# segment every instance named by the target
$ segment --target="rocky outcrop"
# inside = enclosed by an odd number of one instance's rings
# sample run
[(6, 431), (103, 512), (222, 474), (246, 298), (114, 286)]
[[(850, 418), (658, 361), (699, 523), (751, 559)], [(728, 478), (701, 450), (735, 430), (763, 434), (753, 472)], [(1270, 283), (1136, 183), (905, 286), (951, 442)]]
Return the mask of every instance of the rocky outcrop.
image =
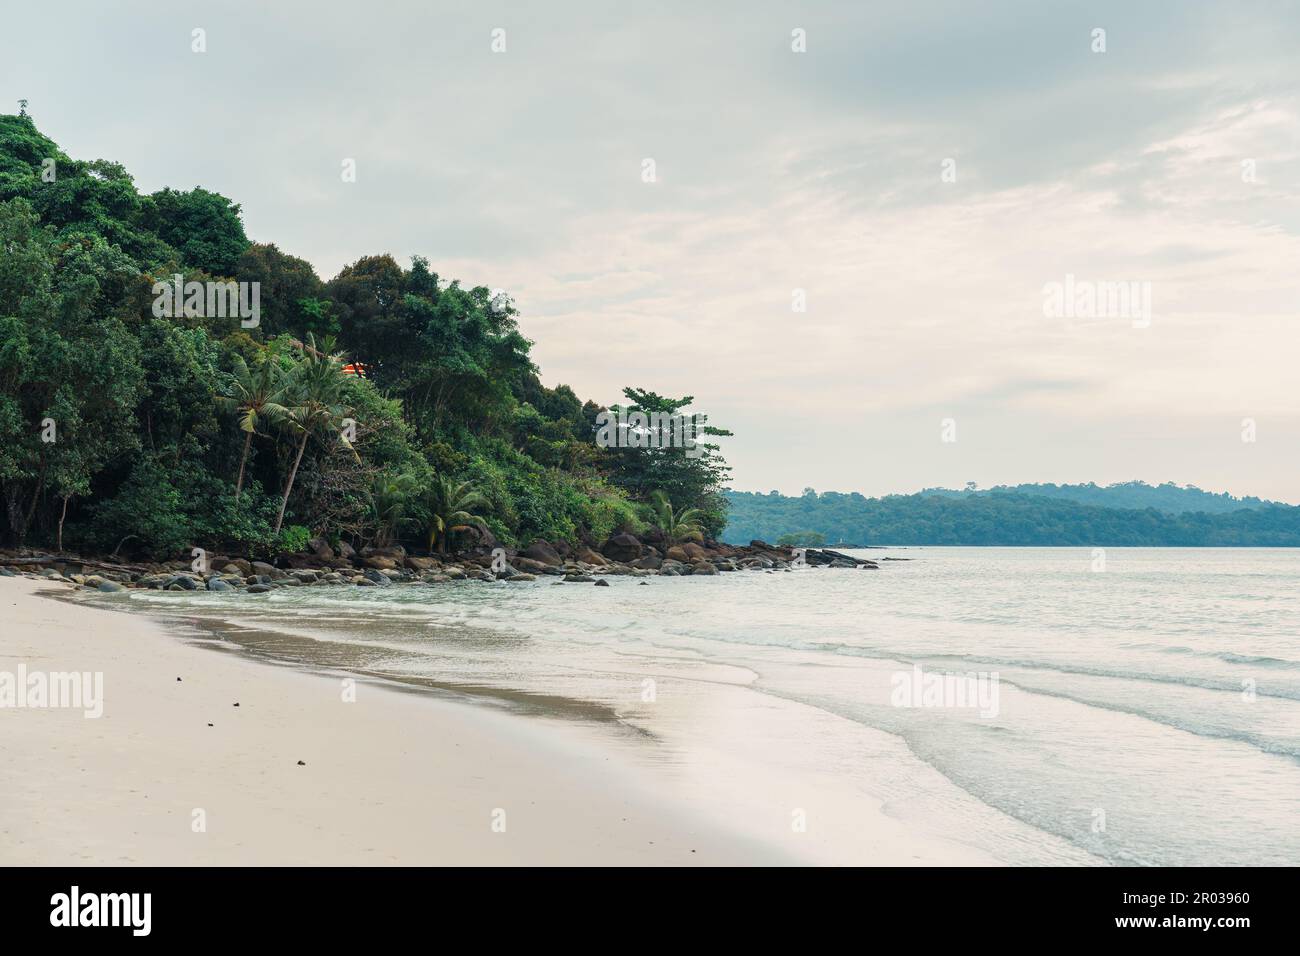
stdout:
[(363, 548), (359, 554), (341, 546), (336, 557), (304, 552), (276, 557), (277, 564), (212, 555), (209, 570), (195, 571), (189, 561), (179, 559), (144, 565), (125, 565), (67, 555), (0, 552), (0, 576), (23, 575), (110, 593), (129, 588), (144, 588), (181, 593), (199, 591), (226, 594), (263, 594), (285, 588), (344, 586), (449, 585), (473, 581), (527, 584), (543, 576), (556, 578), (555, 583), (596, 583), (609, 587), (612, 577), (709, 576), (740, 571), (787, 572), (804, 568), (879, 570), (879, 563), (830, 549), (794, 549), (778, 547), (756, 540), (746, 546), (728, 545), (709, 540), (670, 545), (658, 537), (659, 548), (631, 534), (618, 534), (594, 549), (589, 542), (572, 546), (538, 541), (511, 557), (500, 571), (494, 571), (495, 555), (483, 547), (451, 554), (409, 555), (404, 547)]

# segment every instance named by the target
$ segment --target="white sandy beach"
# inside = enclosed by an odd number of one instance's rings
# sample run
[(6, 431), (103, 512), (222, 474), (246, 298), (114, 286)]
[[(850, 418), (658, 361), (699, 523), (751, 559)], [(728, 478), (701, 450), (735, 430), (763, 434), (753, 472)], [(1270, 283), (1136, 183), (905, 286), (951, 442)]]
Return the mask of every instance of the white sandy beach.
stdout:
[[(717, 794), (678, 789), (623, 758), (607, 738), (610, 731), (574, 722), (521, 716), (492, 707), (359, 681), (354, 702), (344, 702), (341, 679), (194, 646), (144, 617), (51, 598), (62, 586), (25, 578), (0, 578), (0, 672), (103, 672), (103, 716), (90, 720), (78, 709), (0, 708), (0, 865), (562, 864), (677, 865), (777, 864), (826, 859), (825, 846), (780, 824), (759, 827), (743, 814), (728, 820), (725, 794), (742, 783), (720, 767)], [(836, 862), (891, 864), (992, 862), (969, 849), (914, 833), (867, 802), (853, 807), (846, 818), (854, 837)], [(206, 828), (196, 833), (195, 810), (203, 811)]]
[[(780, 853), (705, 828), (685, 815), (649, 803), (634, 779), (609, 768), (607, 755), (571, 732), (533, 726), (529, 719), (362, 683), (353, 703), (343, 703), (341, 681), (190, 647), (141, 617), (51, 600), (38, 594), (59, 587), (23, 578), (0, 578), (0, 670), (104, 672), (104, 716), (90, 720), (77, 709), (0, 709), (0, 862), (6, 865), (455, 864), (708, 864), (782, 861)], [(206, 833), (193, 830), (194, 810), (206, 813)], [(493, 831), (494, 811), (504, 810), (505, 832)]]

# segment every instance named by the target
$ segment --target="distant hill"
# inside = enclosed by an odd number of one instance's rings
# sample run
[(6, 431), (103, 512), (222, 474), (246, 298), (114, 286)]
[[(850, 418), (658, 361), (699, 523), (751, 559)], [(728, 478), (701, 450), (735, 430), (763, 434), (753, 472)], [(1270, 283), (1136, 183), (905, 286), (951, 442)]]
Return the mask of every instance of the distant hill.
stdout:
[(1202, 512), (1210, 514), (1222, 514), (1246, 508), (1258, 508), (1277, 503), (1254, 497), (1236, 497), (1228, 493), (1207, 492), (1193, 485), (1182, 486), (1167, 482), (1155, 487), (1139, 480), (1102, 486), (1092, 483), (1068, 485), (1042, 484), (999, 485), (993, 488), (973, 491), (936, 488), (923, 490), (920, 494), (962, 498), (970, 494), (984, 495), (996, 492), (1008, 492), (1031, 496), (1063, 499), (1107, 508), (1138, 509), (1152, 508), (1167, 513)]
[[(789, 532), (819, 533), (829, 542), (845, 541), (865, 545), (1080, 546), (1300, 546), (1300, 507), (1164, 485), (1155, 487), (1135, 482), (1110, 487), (1037, 485), (972, 492), (931, 489), (915, 494), (867, 498), (857, 493), (815, 492), (810, 488), (801, 497), (726, 491), (730, 509), (722, 540), (734, 543), (759, 538), (770, 542)], [(1076, 499), (1076, 495), (1116, 503), (1113, 507)], [(1133, 501), (1153, 502), (1143, 507), (1126, 506)], [(1205, 502), (1201, 510), (1189, 510), (1194, 501)]]

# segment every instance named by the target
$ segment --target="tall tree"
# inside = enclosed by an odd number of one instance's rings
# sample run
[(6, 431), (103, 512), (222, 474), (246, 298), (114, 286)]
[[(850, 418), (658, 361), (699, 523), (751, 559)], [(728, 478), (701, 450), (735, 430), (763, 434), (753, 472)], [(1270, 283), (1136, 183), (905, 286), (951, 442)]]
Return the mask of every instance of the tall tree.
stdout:
[(240, 257), (249, 244), (240, 216), (240, 206), (220, 194), (199, 187), (187, 192), (166, 188), (153, 194), (147, 220), (155, 233), (181, 254), (183, 265), (217, 276), (233, 276)]
[(281, 370), (276, 346), (272, 346), (254, 370), (250, 370), (243, 357), (237, 354), (232, 358), (233, 372), (229, 393), (217, 397), (218, 403), (227, 410), (239, 413), (239, 428), (246, 434), (240, 458), (234, 498), (239, 499), (244, 481), (246, 463), (259, 420), (265, 418), (274, 421), (282, 418), (288, 413), (284, 404), (288, 382)]
[(280, 532), (290, 495), (308, 442), (315, 433), (335, 433), (340, 442), (350, 447), (347, 437), (336, 429), (349, 410), (342, 400), (346, 379), (342, 371), (341, 355), (332, 353), (334, 343), (332, 339), (323, 340), (319, 351), (313, 336), (309, 334), (302, 352), (302, 358), (291, 374), (284, 411), (278, 415), (278, 420), (292, 433), (298, 436), (297, 451), (286, 481), (274, 529), (276, 535)]

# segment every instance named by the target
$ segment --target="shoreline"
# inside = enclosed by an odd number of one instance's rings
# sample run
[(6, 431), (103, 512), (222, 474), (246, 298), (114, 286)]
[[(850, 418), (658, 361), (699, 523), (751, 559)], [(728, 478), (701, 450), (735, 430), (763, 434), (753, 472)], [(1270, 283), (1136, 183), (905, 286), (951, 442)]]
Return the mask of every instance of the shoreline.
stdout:
[[(106, 701), (99, 721), (68, 710), (0, 710), (0, 742), (10, 757), (0, 779), (11, 799), (0, 811), (0, 865), (105, 864), (150, 865), (999, 865), (1007, 862), (917, 822), (905, 822), (875, 793), (842, 786), (817, 769), (780, 768), (741, 740), (722, 750), (709, 727), (663, 738), (597, 704), (566, 698), (560, 702), (369, 674), (352, 668), (267, 655), (221, 637), (209, 620), (167, 621), (142, 610), (96, 606), (82, 588), (19, 575), (0, 582), (0, 600), (16, 625), (0, 647), (0, 669), (103, 671)], [(859, 728), (882, 784), (900, 770), (906, 748), (888, 735)], [(737, 715), (756, 705), (750, 691), (738, 686), (727, 691)], [(816, 830), (791, 827), (792, 807), (810, 807)], [(766, 733), (783, 734), (783, 717), (768, 712)], [(206, 811), (207, 832), (191, 831), (194, 810)], [(356, 702), (343, 703), (340, 687), (353, 680)], [(498, 812), (505, 811), (506, 832), (493, 831)]]
[(144, 617), (57, 599), (46, 582), (15, 576), (0, 583), (8, 634), (0, 648), (0, 670), (103, 672), (103, 717), (87, 719), (78, 708), (0, 708), (0, 740), (7, 757), (0, 772), (0, 865), (778, 865), (796, 862), (780, 849), (707, 823), (688, 807), (666, 806), (634, 768), (619, 766), (596, 732), (356, 679), (355, 702), (343, 702), (340, 680), (230, 654), (205, 653)]

